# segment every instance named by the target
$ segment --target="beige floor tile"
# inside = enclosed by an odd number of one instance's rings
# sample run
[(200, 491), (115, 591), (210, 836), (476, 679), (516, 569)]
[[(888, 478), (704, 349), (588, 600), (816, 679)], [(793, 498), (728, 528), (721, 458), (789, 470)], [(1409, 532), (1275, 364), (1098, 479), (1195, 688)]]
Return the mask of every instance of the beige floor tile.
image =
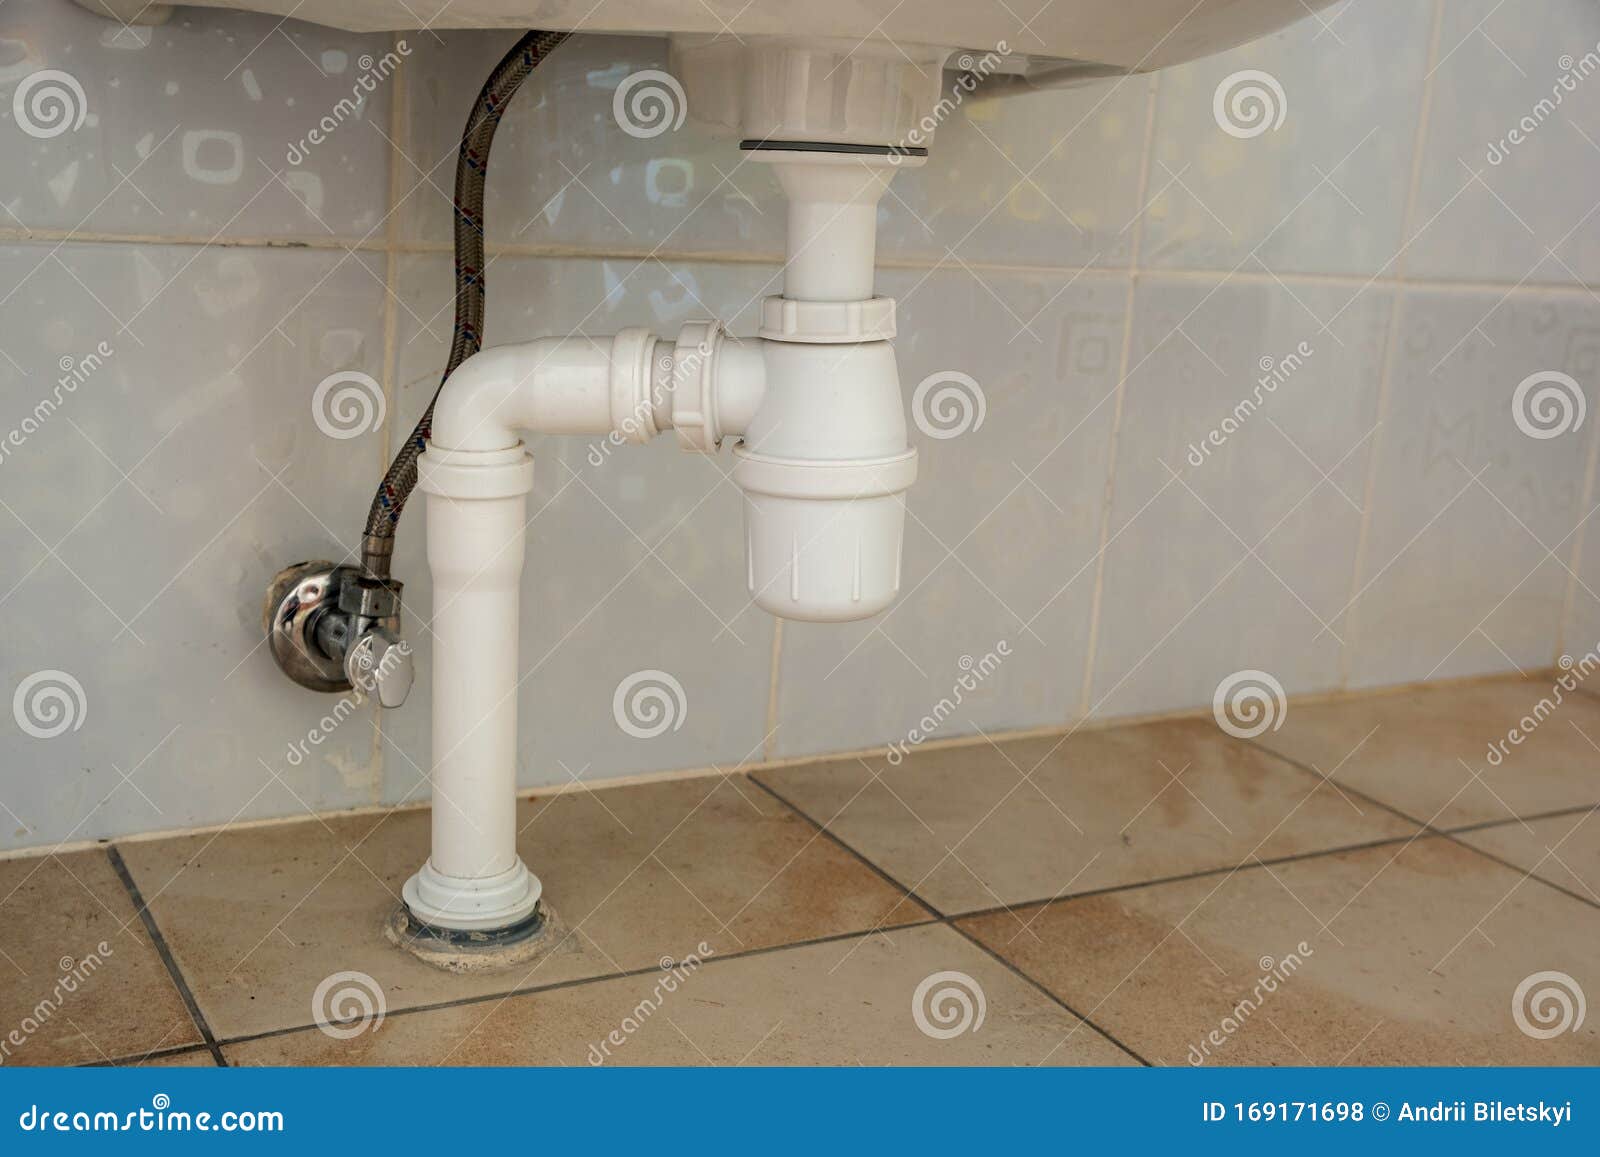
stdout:
[[(1533, 727), (1520, 745), (1506, 741), (1510, 728), (1522, 728), (1544, 698), (1554, 704), (1551, 678), (1510, 678), (1440, 686), (1334, 702), (1289, 705), (1281, 730), (1263, 735), (1258, 742), (1358, 789), (1420, 821), (1445, 828), (1600, 803), (1600, 697), (1563, 692), (1564, 701)], [(1490, 745), (1503, 743), (1497, 766), (1490, 762)]]
[(1044, 909), (985, 915), (961, 923), (1093, 1021), (1154, 1063), (1279, 1064), (1600, 1064), (1600, 1024), (1592, 1015), (1577, 1029), (1542, 1041), (1520, 1031), (1513, 1016), (1513, 996), (1524, 979), (1544, 971), (1562, 971), (1591, 996), (1600, 990), (1600, 912), (1442, 837), (1061, 902)]
[(559, 926), (553, 951), (526, 968), (490, 976), (452, 976), (422, 964), (382, 940), (379, 927), (397, 902), (400, 887), (427, 855), (429, 817), (423, 812), (341, 818), (128, 845), (124, 854), (202, 1008), (220, 1039), (314, 1023), (312, 999), (319, 983), (337, 971), (358, 971), (374, 978), (390, 1010), (649, 966), (664, 956), (682, 957), (703, 941), (722, 954), (921, 919), (925, 912), (756, 786), (737, 777), (687, 780), (590, 793), (573, 792), (519, 804), (521, 853), (542, 881)]
[(216, 1063), (208, 1049), (199, 1050), (167, 1055), (129, 1062), (128, 1067), (168, 1067), (191, 1068), (209, 1068), (216, 1067)]
[[(654, 973), (389, 1018), (375, 1030), (341, 1041), (314, 1029), (227, 1046), (230, 1064), (284, 1064), (397, 1065), (420, 1064), (896, 1064), (930, 1065), (1069, 1064), (1118, 1065), (1132, 1063), (1125, 1053), (956, 933), (942, 926), (924, 926), (722, 961), (712, 960), (663, 988), (667, 973)], [(974, 1013), (965, 1032), (957, 1002), (939, 1002), (952, 1016), (928, 1025), (955, 1034), (939, 1040), (918, 1029), (912, 1005), (920, 984), (939, 972), (952, 972)], [(975, 1022), (980, 993), (984, 1018)], [(930, 998), (945, 982), (929, 987)]]
[(1600, 816), (1595, 808), (1576, 813), (1527, 821), (1510, 821), (1502, 825), (1461, 833), (1461, 840), (1600, 905)]
[(1268, 859), (1410, 834), (1416, 828), (1371, 805), (1345, 799), (1306, 773), (1220, 732), (1209, 719), (1080, 732), (1061, 744), (1055, 737), (916, 752), (895, 768), (884, 759), (850, 759), (761, 773), (757, 776), (943, 912), (960, 912), (1112, 887), (1234, 865), (1252, 854)]
[(9, 931), (0, 941), (0, 1052), (6, 1065), (56, 1065), (82, 1063), (198, 1042), (202, 1039), (104, 850), (93, 850), (56, 856), (0, 861), (0, 925)]

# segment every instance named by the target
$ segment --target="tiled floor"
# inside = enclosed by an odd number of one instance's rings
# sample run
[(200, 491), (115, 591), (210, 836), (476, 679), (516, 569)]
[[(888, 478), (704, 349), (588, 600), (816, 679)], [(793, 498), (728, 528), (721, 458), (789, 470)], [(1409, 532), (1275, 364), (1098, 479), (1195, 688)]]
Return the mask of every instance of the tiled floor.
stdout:
[[(0, 1047), (5, 1063), (324, 1064), (1171, 1064), (1600, 1063), (1600, 1018), (1561, 1017), (1600, 982), (1600, 699), (1578, 694), (1546, 714), (1549, 679), (1498, 679), (1324, 702), (1291, 702), (1279, 728), (1248, 741), (1230, 736), (1208, 717), (915, 752), (900, 764), (853, 758), (732, 775), (561, 795), (521, 802), (522, 848), (554, 908), (550, 952), (513, 972), (462, 977), (435, 971), (385, 943), (378, 929), (427, 847), (427, 814), (347, 815), (0, 862)], [(1491, 762), (1487, 753), (1514, 726), (1529, 734)], [(356, 1014), (362, 994), (379, 1015), (318, 1027), (318, 1020)]]

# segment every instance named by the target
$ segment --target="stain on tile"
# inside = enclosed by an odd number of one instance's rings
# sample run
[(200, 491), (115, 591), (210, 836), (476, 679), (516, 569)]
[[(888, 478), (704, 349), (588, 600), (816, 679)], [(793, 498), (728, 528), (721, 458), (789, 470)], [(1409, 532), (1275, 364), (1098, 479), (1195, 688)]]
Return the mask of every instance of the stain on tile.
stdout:
[(62, 1065), (102, 1060), (200, 1042), (200, 1035), (104, 850), (96, 850), (44, 857), (0, 861), (0, 925), (12, 930), (0, 944), (0, 1057), (6, 1065)]
[(1211, 721), (1186, 720), (1115, 729), (1083, 731), (1063, 741), (1053, 737), (916, 752), (894, 767), (885, 758), (844, 760), (757, 773), (761, 779), (943, 912), (957, 912), (1102, 889), (1235, 865), (1251, 855), (1267, 859), (1409, 835), (1415, 827), (1339, 792), (1260, 750), (1223, 735)]
[[(1441, 837), (1409, 842), (970, 918), (959, 924), (1153, 1063), (1201, 1065), (1594, 1064), (1600, 1061), (1600, 1028), (1592, 1019), (1546, 1040), (1520, 1030), (1517, 1014), (1537, 1029), (1528, 1003), (1546, 982), (1527, 978), (1558, 971), (1589, 993), (1600, 989), (1600, 912)], [(1512, 999), (1527, 981), (1528, 990), (1516, 1015)]]
[(421, 963), (383, 940), (381, 924), (399, 900), (400, 886), (428, 855), (428, 814), (422, 811), (346, 817), (128, 845), (123, 853), (206, 1015), (221, 1038), (314, 1024), (313, 993), (324, 978), (341, 971), (365, 972), (382, 991), (387, 1008), (396, 1009), (648, 967), (665, 955), (681, 957), (703, 941), (720, 954), (922, 920), (924, 911), (759, 788), (740, 779), (714, 777), (629, 787), (600, 793), (570, 792), (519, 803), (520, 848), (566, 932), (562, 943), (527, 967), (486, 975), (450, 976)]
[[(1131, 1064), (1127, 1054), (953, 931), (943, 926), (923, 926), (722, 961), (710, 959), (666, 989), (660, 972), (388, 1018), (377, 1029), (340, 1041), (314, 1029), (226, 1046), (228, 1061), (240, 1065), (413, 1065), (418, 1064), (717, 1065), (896, 1064), (900, 1065)], [(913, 999), (923, 989), (922, 1019), (933, 1032), (920, 1029)]]

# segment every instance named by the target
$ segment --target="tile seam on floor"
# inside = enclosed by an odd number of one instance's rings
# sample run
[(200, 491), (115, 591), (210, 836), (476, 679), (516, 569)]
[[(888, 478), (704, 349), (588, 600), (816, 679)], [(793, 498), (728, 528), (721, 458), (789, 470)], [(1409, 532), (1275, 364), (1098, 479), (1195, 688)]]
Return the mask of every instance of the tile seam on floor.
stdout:
[(1541, 875), (1536, 871), (1523, 868), (1458, 838), (1458, 834), (1471, 832), (1480, 828), (1520, 822), (1524, 823), (1552, 816), (1600, 808), (1600, 802), (1545, 813), (1513, 814), (1504, 819), (1454, 827), (1441, 827), (1420, 820), (1348, 784), (1340, 784), (1311, 767), (1262, 745), (1254, 740), (1247, 740), (1254, 746), (1306, 774), (1316, 778), (1420, 827), (1423, 835), (1444, 839), (1477, 855), (1522, 874), (1525, 880), (1531, 879), (1590, 907), (1600, 908), (1600, 904)]
[(1049, 907), (1057, 904), (1208, 878), (1215, 876), (1280, 866), (1285, 864), (1374, 849), (1408, 841), (1433, 833), (1419, 832), (1267, 859), (1257, 858), (1181, 874), (1081, 891), (1064, 893), (954, 913), (945, 918), (952, 920), (966, 920), (1035, 907)]
[(903, 899), (908, 899), (922, 907), (940, 920), (949, 919), (947, 914), (906, 886), (884, 868), (842, 839), (816, 820), (807, 812), (769, 785), (752, 775), (748, 779), (773, 798), (781, 805), (813, 827), (818, 833), (827, 837), (856, 860), (865, 866), (879, 878), (904, 894)]
[(1099, 1024), (1080, 1013), (1048, 987), (956, 925), (953, 918), (923, 899), (880, 866), (771, 787), (752, 776), (751, 780), (785, 807), (815, 828), (818, 833), (831, 841), (880, 877), (937, 916), (936, 922), (974, 945), (1067, 1012), (1141, 1065), (1150, 1067), (1148, 1061)]
[(226, 1063), (216, 1039), (193, 993), (142, 894), (127, 865), (115, 844), (107, 844), (105, 849), (108, 860), (134, 906), (168, 975), (178, 992), (194, 1025), (201, 1035), (204, 1047), (209, 1051), (215, 1064), (225, 1068)]
[[(653, 963), (635, 968), (458, 998), (385, 1010), (384, 1019), (525, 997), (655, 974), (661, 971), (659, 964)], [(944, 921), (931, 917), (909, 923), (860, 929), (711, 956), (701, 959), (700, 968), (707, 968), (728, 962), (853, 939), (861, 939), (890, 930), (906, 930), (939, 925)], [(218, 1038), (217, 1044), (221, 1048), (319, 1029), (319, 1025), (313, 1022)]]
[(1529, 813), (1504, 819), (1480, 821), (1447, 829), (1449, 834), (1468, 834), (1481, 830), (1518, 823), (1529, 823), (1592, 811), (1600, 807), (1600, 800), (1593, 804), (1581, 804), (1535, 813)]
[(997, 950), (984, 943), (957, 923), (953, 918), (940, 922), (972, 944), (1003, 967), (1074, 1017), (1083, 1025), (1092, 1029), (1144, 1067), (1154, 1067), (1149, 1061), (1106, 1028), (1079, 1011), (1040, 980), (1030, 974), (1014, 961), (1004, 956)]
[(179, 1046), (157, 1050), (147, 1053), (138, 1053), (126, 1054), (118, 1057), (87, 1062), (72, 1067), (92, 1068), (101, 1067), (135, 1067), (145, 1062), (192, 1054), (206, 1054), (210, 1059), (214, 1067), (219, 1063), (206, 1044)]
[(1353, 795), (1384, 811), (1424, 830), (1443, 834), (1441, 830), (1359, 789), (1336, 780), (1330, 775), (1325, 775), (1314, 767), (1268, 746), (1253, 737), (1240, 741), (1301, 773), (1308, 775), (1336, 791)]

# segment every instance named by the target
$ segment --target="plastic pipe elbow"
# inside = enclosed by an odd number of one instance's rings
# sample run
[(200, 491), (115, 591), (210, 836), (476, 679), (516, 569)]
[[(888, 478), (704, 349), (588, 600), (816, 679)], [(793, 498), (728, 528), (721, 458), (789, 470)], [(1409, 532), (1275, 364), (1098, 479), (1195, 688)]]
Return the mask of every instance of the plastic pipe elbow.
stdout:
[(650, 399), (651, 361), (657, 340), (644, 329), (629, 329), (611, 337), (546, 338), (483, 350), (464, 361), (444, 384), (435, 407), (431, 441), (443, 451), (493, 451), (517, 446), (521, 429), (550, 434), (603, 434), (614, 431), (638, 431), (640, 441), (656, 433), (655, 408)]

